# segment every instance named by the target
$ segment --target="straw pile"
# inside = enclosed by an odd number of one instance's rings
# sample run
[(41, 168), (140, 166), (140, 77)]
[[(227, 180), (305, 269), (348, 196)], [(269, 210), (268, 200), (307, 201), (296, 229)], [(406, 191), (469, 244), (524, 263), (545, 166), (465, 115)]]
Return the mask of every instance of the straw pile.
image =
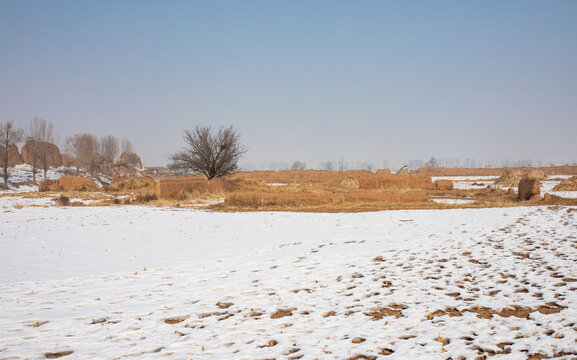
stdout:
[(505, 169), (501, 175), (494, 183), (497, 184), (508, 187), (517, 187), (520, 181), (525, 177), (525, 173), (518, 169)]
[(541, 181), (546, 179), (547, 175), (543, 171), (536, 169), (532, 169), (529, 171), (525, 172), (520, 169), (514, 168), (516, 169), (505, 169), (500, 176), (494, 183), (507, 187), (517, 187), (519, 183), (522, 179), (526, 177), (531, 179), (535, 179)]
[(341, 187), (342, 186), (345, 188), (351, 188), (358, 189), (359, 187), (359, 180), (351, 176), (347, 176), (341, 183)]
[(564, 180), (558, 184), (553, 188), (553, 191), (577, 191), (577, 175), (572, 177)]

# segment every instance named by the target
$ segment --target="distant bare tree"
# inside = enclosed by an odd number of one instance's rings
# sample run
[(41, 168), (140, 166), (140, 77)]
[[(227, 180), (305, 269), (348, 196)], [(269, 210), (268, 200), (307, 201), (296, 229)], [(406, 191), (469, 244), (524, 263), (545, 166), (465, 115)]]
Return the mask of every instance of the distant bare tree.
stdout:
[(42, 166), (44, 179), (45, 179), (48, 168), (48, 161), (50, 145), (53, 145), (56, 141), (56, 135), (54, 131), (54, 123), (45, 119), (42, 119), (35, 115), (31, 120), (26, 130), (27, 140), (31, 140), (31, 154), (33, 158), (33, 181), (36, 182), (36, 173), (38, 163)]
[(174, 169), (181, 169), (204, 174), (208, 180), (229, 175), (238, 170), (238, 162), (247, 150), (242, 145), (240, 139), (240, 134), (233, 126), (225, 127), (220, 127), (215, 133), (210, 126), (197, 125), (193, 130), (185, 130), (183, 137), (187, 145), (183, 149), (169, 156), (171, 162), (168, 166)]
[(126, 138), (122, 138), (121, 143), (121, 153), (134, 153), (134, 149), (132, 144), (130, 140)]
[(302, 161), (294, 161), (291, 166), (291, 170), (305, 170), (306, 168), (306, 163)]
[(9, 173), (8, 169), (9, 155), (9, 147), (17, 144), (22, 141), (23, 137), (23, 130), (19, 128), (14, 128), (13, 121), (9, 121), (3, 124), (0, 124), (0, 143), (3, 147), (3, 151), (0, 155), (1, 158), (0, 161), (3, 167), (3, 171), (4, 185), (5, 189), (8, 189), (8, 181)]
[(328, 172), (332, 172), (334, 169), (334, 162), (332, 161), (328, 161), (321, 164), (321, 168), (330, 171)]
[(427, 161), (424, 165), (424, 167), (430, 167), (435, 168), (439, 166), (439, 162), (438, 161), (435, 157), (431, 157), (428, 162)]
[(338, 170), (339, 172), (343, 172), (343, 171), (347, 170), (347, 164), (344, 159), (345, 158), (341, 158), (338, 163)]
[(97, 137), (91, 134), (84, 133), (82, 134), (77, 134), (68, 138), (66, 142), (67, 151), (71, 154), (78, 169), (81, 167), (88, 169), (93, 170), (93, 163), (94, 156), (97, 152), (99, 145)]
[(111, 135), (101, 137), (100, 142), (100, 149), (99, 153), (106, 161), (111, 163), (115, 161), (119, 154), (119, 142), (117, 138)]

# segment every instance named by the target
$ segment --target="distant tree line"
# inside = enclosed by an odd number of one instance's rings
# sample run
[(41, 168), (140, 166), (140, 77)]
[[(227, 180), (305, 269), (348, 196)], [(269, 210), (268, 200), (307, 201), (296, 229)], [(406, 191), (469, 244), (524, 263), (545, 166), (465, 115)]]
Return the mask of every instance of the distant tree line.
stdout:
[[(13, 121), (0, 123), (0, 166), (5, 187), (7, 187), (9, 174), (8, 163), (9, 147), (25, 142), (26, 149), (31, 158), (33, 181), (36, 182), (37, 174), (39, 169), (43, 170), (44, 179), (49, 166), (49, 161), (52, 149), (57, 146), (59, 138), (53, 122), (39, 117), (35, 115), (26, 125), (24, 129), (16, 127)], [(108, 135), (100, 137), (87, 133), (79, 133), (66, 138), (63, 151), (68, 163), (74, 165), (77, 169), (84, 168), (93, 172), (101, 162), (113, 163), (121, 153), (135, 153), (132, 143), (126, 138), (118, 138), (112, 135)]]

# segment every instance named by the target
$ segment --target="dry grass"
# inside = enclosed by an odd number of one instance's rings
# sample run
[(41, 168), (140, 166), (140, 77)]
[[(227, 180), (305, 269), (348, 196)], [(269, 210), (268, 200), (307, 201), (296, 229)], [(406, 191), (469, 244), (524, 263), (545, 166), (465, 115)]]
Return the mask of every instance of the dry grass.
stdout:
[(156, 190), (156, 183), (152, 177), (147, 176), (145, 177), (120, 177), (112, 179), (111, 184), (105, 187), (106, 191), (119, 192), (124, 192), (138, 190)]
[[(216, 211), (294, 211), (317, 212), (350, 212), (371, 211), (387, 209), (442, 209), (525, 206), (530, 205), (577, 205), (577, 199), (566, 199), (554, 196), (536, 197), (529, 201), (518, 201), (515, 192), (489, 188), (471, 189), (452, 189), (452, 183), (432, 182), (429, 177), (408, 175), (404, 176), (392, 176), (385, 173), (381, 175), (365, 172), (330, 173), (326, 171), (293, 171), (280, 175), (297, 177), (301, 180), (307, 177), (316, 181), (290, 183), (285, 186), (271, 186), (262, 181), (263, 172), (257, 172), (251, 175), (260, 178), (255, 180), (244, 179), (247, 175), (208, 182), (199, 176), (190, 176), (173, 180), (168, 182), (169, 193), (175, 194), (168, 198), (161, 198), (157, 196), (161, 181), (156, 184), (152, 178), (119, 178), (103, 189), (108, 192), (61, 191), (56, 192), (13, 194), (4, 194), (0, 196), (20, 196), (28, 198), (51, 197), (63, 206), (62, 198), (66, 196), (71, 202), (70, 206), (109, 206), (120, 205), (191, 206), (206, 204), (206, 208)], [(470, 200), (472, 202), (456, 204), (439, 203), (429, 200), (429, 197)], [(278, 173), (268, 174), (268, 179), (278, 182)], [(74, 199), (91, 200), (89, 204), (74, 202)], [(323, 178), (329, 182), (319, 182)]]

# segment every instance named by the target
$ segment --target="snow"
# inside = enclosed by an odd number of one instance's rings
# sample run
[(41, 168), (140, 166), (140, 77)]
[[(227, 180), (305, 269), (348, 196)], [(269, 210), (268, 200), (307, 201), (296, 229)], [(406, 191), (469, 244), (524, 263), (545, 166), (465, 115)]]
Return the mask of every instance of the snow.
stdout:
[[(525, 358), (528, 352), (552, 356), (561, 352), (576, 354), (577, 285), (576, 212), (566, 207), (529, 207), (478, 209), (391, 211), (344, 214), (263, 213), (214, 213), (188, 208), (129, 206), (107, 207), (33, 207), (11, 208), (6, 197), (0, 199), (0, 343), (0, 358), (41, 358), (47, 352), (74, 351), (65, 359), (110, 358), (228, 359), (281, 358), (304, 355), (303, 359), (348, 358), (360, 354), (390, 359), (476, 358), (480, 351), (502, 351), (497, 345), (505, 342), (510, 353), (500, 357)], [(498, 310), (516, 305), (531, 309), (526, 317), (492, 315), (488, 320), (470, 311), (476, 305)], [(374, 313), (385, 308), (400, 315), (373, 320)], [(548, 303), (561, 311), (546, 315), (534, 310)], [(432, 315), (447, 308), (456, 308), (463, 316)], [(379, 354), (384, 348), (395, 352), (387, 356)]]
[(431, 200), (438, 203), (445, 204), (466, 204), (475, 202), (475, 200), (464, 199), (446, 198), (432, 198)]
[[(9, 168), (9, 177), (8, 181), (9, 185), (9, 190), (7, 191), (3, 189), (0, 193), (11, 192), (31, 192), (38, 191), (38, 186), (24, 185), (15, 186), (14, 184), (27, 183), (31, 183), (33, 180), (33, 169), (32, 165), (26, 164), (20, 164)], [(61, 167), (47, 169), (46, 179), (55, 180), (66, 174), (74, 174), (79, 173), (75, 176), (89, 177), (89, 173), (83, 169), (78, 170), (74, 167), (61, 166)], [(44, 180), (44, 173), (42, 169), (37, 169), (36, 178), (37, 183)], [(102, 176), (101, 178), (103, 182), (110, 182), (110, 179)], [(93, 178), (96, 184), (101, 186), (102, 184), (97, 178)], [(0, 185), (4, 185), (4, 179), (0, 177)]]

